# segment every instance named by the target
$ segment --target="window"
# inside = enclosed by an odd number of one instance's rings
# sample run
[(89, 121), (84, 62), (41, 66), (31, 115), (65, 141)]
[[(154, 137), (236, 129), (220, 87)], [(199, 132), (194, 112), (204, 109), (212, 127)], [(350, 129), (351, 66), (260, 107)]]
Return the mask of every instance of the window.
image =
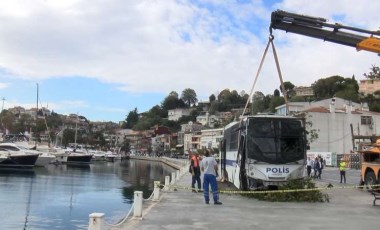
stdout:
[(372, 117), (370, 116), (361, 116), (361, 125), (372, 125)]

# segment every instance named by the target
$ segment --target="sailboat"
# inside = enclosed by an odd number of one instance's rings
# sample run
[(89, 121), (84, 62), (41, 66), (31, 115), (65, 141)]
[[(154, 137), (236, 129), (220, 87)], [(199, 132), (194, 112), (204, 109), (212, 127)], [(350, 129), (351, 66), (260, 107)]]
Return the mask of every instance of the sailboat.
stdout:
[[(33, 149), (39, 151), (39, 158), (37, 159), (36, 166), (44, 166), (50, 163), (67, 161), (67, 154), (63, 152), (60, 152), (52, 148), (51, 148), (50, 144), (51, 142), (50, 137), (50, 133), (49, 136), (48, 144), (38, 144), (36, 138)], [(37, 104), (36, 119), (38, 119), (38, 113), (39, 93), (39, 86), (37, 82)], [(49, 133), (49, 130), (45, 116), (43, 116), (44, 122), (45, 120), (45, 125), (48, 132)]]
[(77, 117), (75, 131), (75, 142), (71, 149), (69, 149), (66, 151), (68, 154), (67, 160), (67, 164), (82, 164), (80, 165), (86, 164), (90, 164), (93, 157), (93, 154), (88, 152), (82, 145), (77, 145), (77, 133), (79, 117), (77, 114)]

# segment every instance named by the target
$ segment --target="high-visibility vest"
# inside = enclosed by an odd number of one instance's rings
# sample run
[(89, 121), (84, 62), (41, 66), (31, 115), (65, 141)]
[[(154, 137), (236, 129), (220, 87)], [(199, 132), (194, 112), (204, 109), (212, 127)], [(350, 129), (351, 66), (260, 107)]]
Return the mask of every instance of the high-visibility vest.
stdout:
[(193, 156), (191, 160), (194, 162), (193, 165), (193, 167), (199, 167), (199, 158), (195, 156)]
[(339, 167), (340, 171), (345, 171), (346, 165), (347, 164), (343, 161), (341, 162), (340, 163)]

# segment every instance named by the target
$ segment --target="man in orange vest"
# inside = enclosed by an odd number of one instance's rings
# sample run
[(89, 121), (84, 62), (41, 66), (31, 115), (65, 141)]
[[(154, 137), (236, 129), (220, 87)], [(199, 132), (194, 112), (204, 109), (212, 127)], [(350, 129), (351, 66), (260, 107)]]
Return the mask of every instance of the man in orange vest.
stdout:
[[(190, 171), (192, 175), (192, 185), (191, 183), (192, 188), (192, 192), (198, 192), (196, 191), (201, 190), (201, 180), (200, 178), (201, 174), (199, 162), (200, 161), (199, 154), (200, 153), (196, 152), (192, 154), (191, 160)], [(197, 181), (198, 189), (198, 190), (195, 190), (195, 184)]]

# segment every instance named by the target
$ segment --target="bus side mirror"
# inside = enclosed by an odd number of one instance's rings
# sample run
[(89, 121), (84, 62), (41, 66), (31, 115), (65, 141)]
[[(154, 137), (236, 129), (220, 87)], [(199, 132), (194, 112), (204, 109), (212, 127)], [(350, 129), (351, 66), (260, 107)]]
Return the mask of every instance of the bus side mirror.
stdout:
[(306, 150), (310, 150), (310, 145), (307, 145), (306, 148)]

